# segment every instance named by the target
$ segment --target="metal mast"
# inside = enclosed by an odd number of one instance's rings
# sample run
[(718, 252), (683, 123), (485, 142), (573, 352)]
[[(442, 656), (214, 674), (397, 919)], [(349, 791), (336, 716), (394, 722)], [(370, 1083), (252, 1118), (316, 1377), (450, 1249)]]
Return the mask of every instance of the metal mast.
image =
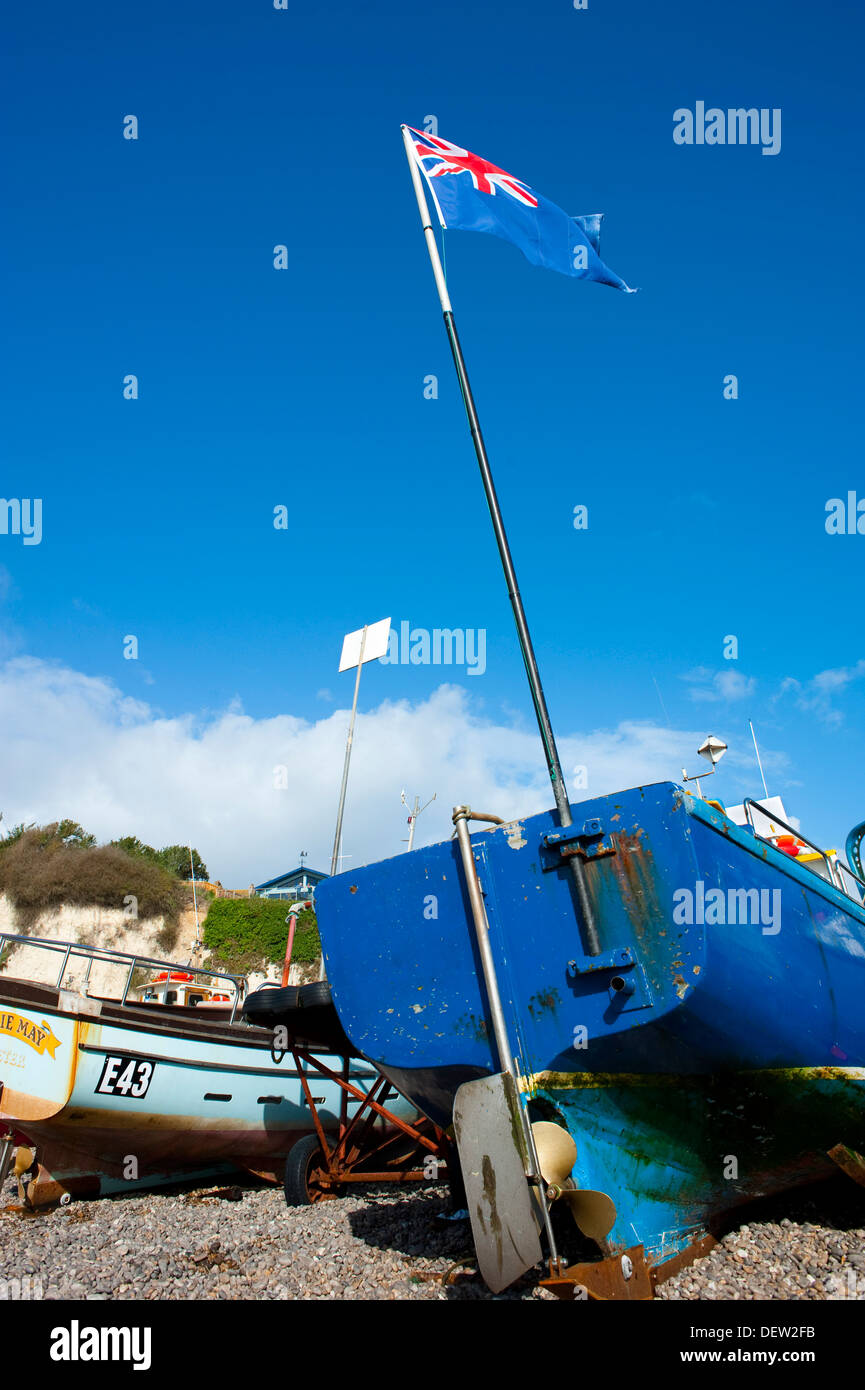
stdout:
[[(408, 127), (404, 124), (401, 129), (424, 234), (443, 314), (445, 326), (473, 441), (505, 578), (556, 805), (561, 827), (566, 828), (572, 824), (572, 816), (562, 770), (511, 554), (478, 416), (458, 335), (424, 189), (421, 170)], [(600, 954), (600, 943), (593, 910), (588, 895), (582, 863), (577, 856), (569, 856), (567, 861), (578, 900), (585, 929), (585, 943), (589, 954)]]

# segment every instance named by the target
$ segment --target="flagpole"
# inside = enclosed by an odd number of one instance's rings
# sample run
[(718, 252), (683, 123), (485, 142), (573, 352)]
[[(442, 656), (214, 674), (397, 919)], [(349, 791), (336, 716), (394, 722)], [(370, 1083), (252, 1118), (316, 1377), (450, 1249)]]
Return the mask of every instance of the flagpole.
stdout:
[[(572, 824), (572, 817), (565, 783), (505, 529), (457, 330), (425, 193), (422, 176), (408, 127), (402, 124), (403, 139), (425, 238), (443, 314), (445, 326), (464, 403), (507, 585), (523, 658), (561, 826), (565, 828)], [(576, 855), (567, 859), (583, 918), (588, 955), (600, 954), (600, 942), (594, 913), (587, 891), (583, 865)]]

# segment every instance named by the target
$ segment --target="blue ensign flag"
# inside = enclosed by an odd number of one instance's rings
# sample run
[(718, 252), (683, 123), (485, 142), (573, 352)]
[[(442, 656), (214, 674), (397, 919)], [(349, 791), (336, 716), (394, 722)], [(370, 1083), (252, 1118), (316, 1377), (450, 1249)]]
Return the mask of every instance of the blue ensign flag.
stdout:
[(601, 214), (573, 217), (497, 166), (439, 137), (409, 128), (415, 153), (436, 208), (442, 228), (493, 233), (517, 246), (531, 263), (575, 277), (607, 284), (629, 293), (635, 292), (598, 257)]

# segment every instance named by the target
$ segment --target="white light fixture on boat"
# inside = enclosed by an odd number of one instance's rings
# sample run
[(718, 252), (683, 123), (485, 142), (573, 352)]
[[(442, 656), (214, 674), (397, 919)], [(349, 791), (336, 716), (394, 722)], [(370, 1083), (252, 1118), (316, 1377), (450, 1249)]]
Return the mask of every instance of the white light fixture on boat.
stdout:
[(709, 735), (698, 750), (698, 755), (711, 762), (711, 772), (703, 774), (695, 774), (690, 778), (683, 767), (682, 772), (683, 782), (696, 781), (698, 793), (702, 796), (702, 790), (700, 786), (700, 780), (704, 777), (711, 775), (716, 771), (716, 766), (727, 750), (727, 744), (713, 735)]

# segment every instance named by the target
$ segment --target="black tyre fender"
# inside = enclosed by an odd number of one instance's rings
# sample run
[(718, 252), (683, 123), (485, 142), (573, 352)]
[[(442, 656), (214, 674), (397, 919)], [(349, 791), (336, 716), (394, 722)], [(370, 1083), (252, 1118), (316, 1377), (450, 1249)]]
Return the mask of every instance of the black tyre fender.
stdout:
[(284, 1186), (285, 1201), (288, 1206), (304, 1206), (314, 1204), (309, 1189), (309, 1176), (318, 1161), (323, 1159), (320, 1143), (317, 1135), (311, 1134), (297, 1141), (288, 1154), (285, 1165)]
[(298, 988), (293, 986), (261, 988), (248, 995), (242, 1007), (243, 1017), (250, 1022), (277, 1018), (297, 1007), (298, 999)]
[(298, 1003), (300, 1007), (307, 1008), (326, 1006), (331, 1005), (332, 1001), (330, 986), (327, 981), (318, 981), (301, 986), (298, 991)]

